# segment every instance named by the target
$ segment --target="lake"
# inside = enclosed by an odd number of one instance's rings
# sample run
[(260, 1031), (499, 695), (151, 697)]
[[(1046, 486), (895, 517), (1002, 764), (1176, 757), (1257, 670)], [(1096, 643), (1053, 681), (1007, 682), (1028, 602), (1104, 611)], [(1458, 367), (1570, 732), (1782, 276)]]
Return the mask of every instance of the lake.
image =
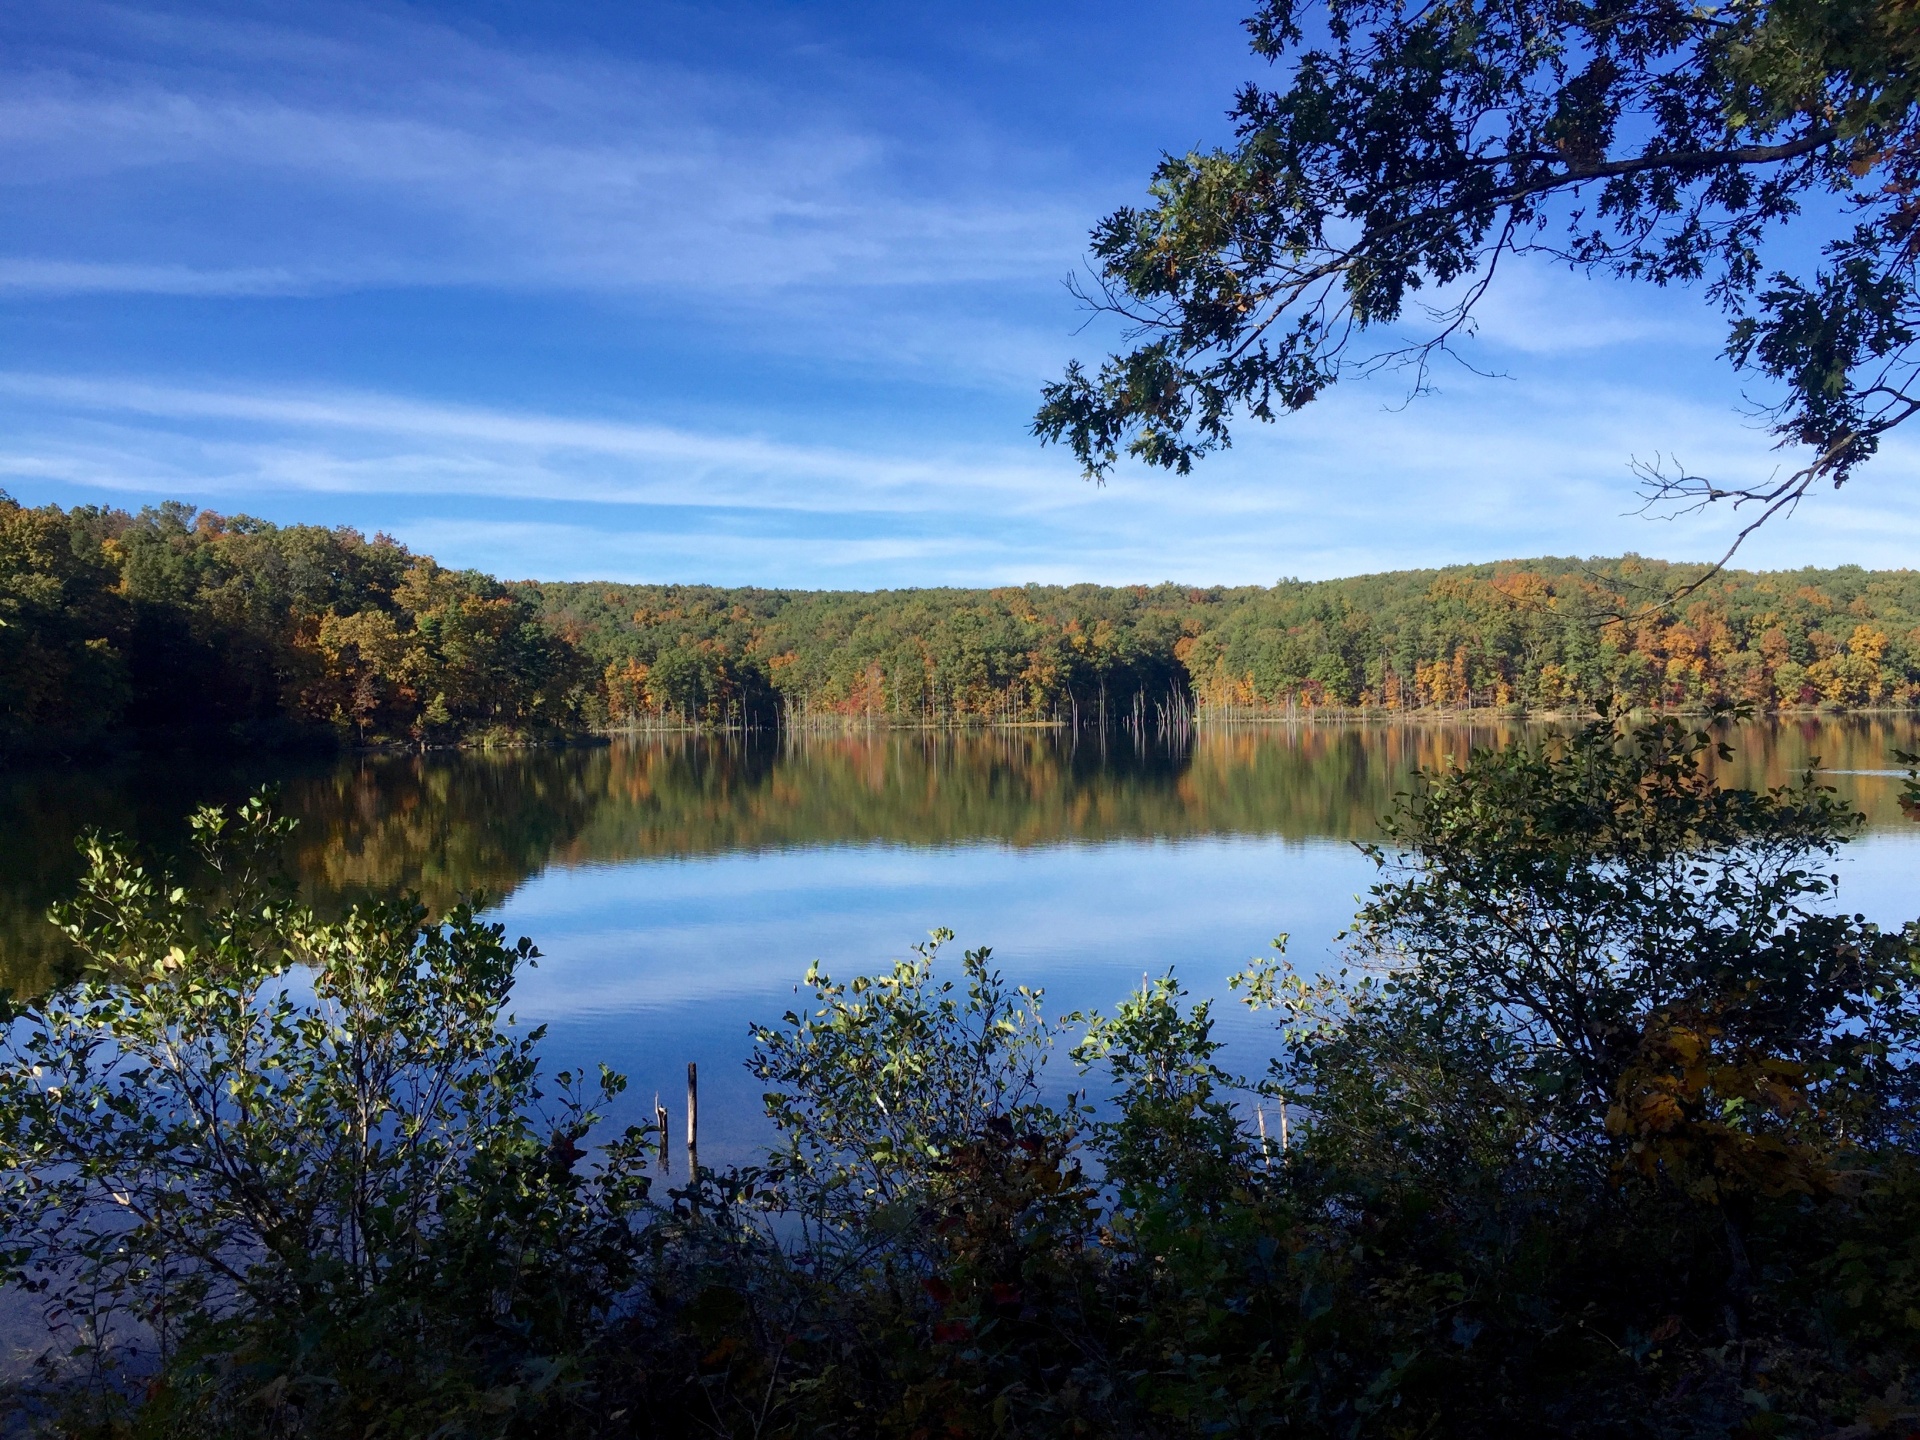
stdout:
[[(1414, 769), (1521, 736), (1520, 724), (1275, 725), (1206, 730), (1179, 746), (1042, 731), (627, 739), (596, 747), (301, 760), (180, 758), (8, 772), (0, 785), (0, 969), (17, 989), (39, 984), (61, 952), (42, 915), (76, 873), (73, 839), (87, 825), (123, 832), (164, 855), (180, 845), (189, 808), (274, 784), (300, 827), (288, 857), (309, 896), (326, 909), (374, 892), (411, 889), (434, 907), (479, 890), (511, 935), (531, 935), (545, 955), (519, 988), (519, 1019), (548, 1025), (551, 1065), (608, 1063), (632, 1077), (630, 1118), (650, 1113), (656, 1091), (677, 1112), (688, 1060), (702, 1067), (703, 1159), (743, 1159), (765, 1135), (756, 1088), (741, 1066), (751, 1021), (778, 1019), (810, 961), (841, 978), (883, 967), (937, 926), (956, 931), (955, 946), (989, 945), (1009, 979), (1045, 987), (1049, 1011), (1110, 1005), (1147, 974), (1174, 968), (1198, 995), (1226, 996), (1224, 980), (1283, 931), (1303, 965), (1337, 963), (1335, 939), (1374, 873), (1358, 849)], [(1920, 827), (1901, 816), (1890, 750), (1920, 748), (1920, 719), (1858, 716), (1757, 723), (1733, 731), (1729, 784), (1781, 785), (1814, 760), (1868, 821), (1842, 863), (1842, 903), (1887, 923), (1920, 913)], [(1248, 1071), (1264, 1064), (1268, 1030), (1226, 998), (1219, 1007), (1230, 1063)]]

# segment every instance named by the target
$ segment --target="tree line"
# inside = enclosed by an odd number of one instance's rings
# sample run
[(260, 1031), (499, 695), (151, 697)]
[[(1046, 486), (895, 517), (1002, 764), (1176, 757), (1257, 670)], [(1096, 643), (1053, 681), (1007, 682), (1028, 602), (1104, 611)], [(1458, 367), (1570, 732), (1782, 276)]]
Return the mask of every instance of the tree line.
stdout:
[(1717, 574), (1676, 607), (1654, 604), (1700, 571), (1659, 561), (1542, 559), (1259, 587), (1053, 586), (848, 592), (513, 581), (447, 568), (383, 535), (218, 515), (174, 503), (143, 510), (21, 505), (0, 493), (0, 748), (18, 750), (177, 734), (274, 735), (375, 743), (525, 739), (636, 725), (1046, 722), (1101, 725), (1203, 714), (1702, 706), (1739, 701), (1765, 708), (1911, 706), (1920, 694), (1920, 572), (1841, 569)]
[(0, 491), (0, 748), (67, 747), (127, 736), (331, 734), (361, 740), (518, 736), (581, 727), (594, 686), (575, 649), (542, 624), (527, 594), (474, 571), (451, 571), (384, 536), (311, 526), (282, 526), (168, 503), (136, 513), (101, 507), (24, 507)]
[(1652, 603), (1703, 570), (1630, 556), (1611, 560), (1541, 559), (1259, 587), (1057, 586), (842, 592), (581, 583), (532, 585), (541, 613), (598, 666), (611, 725), (667, 718), (791, 715), (803, 719), (1108, 721), (1161, 705), (1193, 704), (1203, 713), (1501, 708), (1695, 707), (1735, 701), (1770, 708), (1909, 706), (1920, 696), (1920, 573), (1845, 568), (1784, 573), (1722, 572), (1675, 608)]

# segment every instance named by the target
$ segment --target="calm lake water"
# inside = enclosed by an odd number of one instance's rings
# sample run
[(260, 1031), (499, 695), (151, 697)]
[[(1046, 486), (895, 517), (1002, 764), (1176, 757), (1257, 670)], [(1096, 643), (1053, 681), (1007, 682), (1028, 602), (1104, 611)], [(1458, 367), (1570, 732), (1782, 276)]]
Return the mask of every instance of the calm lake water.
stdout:
[[(15, 987), (32, 987), (58, 959), (60, 941), (40, 917), (76, 873), (73, 838), (89, 824), (122, 832), (165, 855), (181, 842), (187, 810), (274, 783), (301, 826), (289, 858), (311, 896), (325, 907), (376, 891), (414, 890), (432, 906), (480, 890), (511, 935), (529, 934), (546, 956), (519, 989), (519, 1018), (548, 1025), (552, 1065), (606, 1062), (632, 1076), (633, 1114), (650, 1113), (656, 1091), (677, 1108), (689, 1059), (702, 1067), (704, 1159), (740, 1159), (764, 1136), (756, 1089), (742, 1068), (749, 1021), (778, 1019), (811, 960), (844, 977), (885, 966), (938, 925), (956, 931), (956, 945), (989, 945), (1009, 979), (1045, 987), (1049, 1010), (1110, 1005), (1147, 974), (1174, 968), (1197, 994), (1225, 995), (1224, 979), (1284, 931), (1300, 963), (1337, 964), (1336, 937), (1374, 873), (1358, 850), (1413, 769), (1519, 736), (1518, 725), (1271, 726), (1208, 732), (1177, 748), (1038, 732), (938, 735), (904, 732), (845, 738), (619, 741), (601, 748), (212, 764), (202, 758), (0, 775), (0, 970)], [(1920, 748), (1920, 721), (1871, 718), (1753, 724), (1734, 733), (1729, 783), (1780, 785), (1814, 760), (1868, 821), (1842, 863), (1842, 904), (1887, 922), (1920, 913), (1920, 827), (1900, 815), (1890, 750)], [(1232, 1062), (1249, 1071), (1264, 1063), (1267, 1030), (1226, 999), (1219, 1008)]]

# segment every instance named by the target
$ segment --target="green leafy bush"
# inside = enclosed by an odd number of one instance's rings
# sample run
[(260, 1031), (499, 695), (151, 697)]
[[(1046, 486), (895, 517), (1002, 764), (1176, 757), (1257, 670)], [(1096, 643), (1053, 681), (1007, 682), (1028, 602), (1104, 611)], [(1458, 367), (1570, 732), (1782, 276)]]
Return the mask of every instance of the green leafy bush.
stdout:
[[(1350, 934), (1358, 976), (1309, 980), (1272, 965), (1251, 973), (1253, 998), (1279, 1006), (1289, 1044), (1276, 1078), (1309, 1121), (1287, 1165), (1293, 1203), (1359, 1260), (1346, 1282), (1375, 1344), (1420, 1357), (1395, 1378), (1396, 1400), (1455, 1432), (1523, 1422), (1565, 1433), (1727, 1434), (1744, 1426), (1812, 1434), (1904, 1382), (1920, 1329), (1889, 1327), (1823, 1281), (1898, 1215), (1913, 1225), (1915, 1053), (1920, 1037), (1920, 928), (1893, 935), (1831, 909), (1832, 876), (1820, 865), (1845, 838), (1853, 818), (1811, 781), (1769, 795), (1717, 789), (1706, 773), (1710, 739), (1667, 720), (1628, 731), (1600, 722), (1555, 745), (1475, 755), (1460, 771), (1427, 777), (1398, 813), (1377, 885)], [(1886, 1270), (1889, 1292), (1911, 1297), (1909, 1260)]]
[[(188, 884), (150, 874), (119, 846), (92, 839), (80, 894), (56, 914), (89, 963), (88, 977), (14, 1013), (0, 1056), (0, 1141), (8, 1162), (0, 1198), (14, 1280), (48, 1292), (81, 1357), (150, 1383), (136, 1412), (142, 1432), (364, 1434), (371, 1416), (391, 1433), (500, 1429), (505, 1420), (581, 1402), (582, 1349), (635, 1281), (634, 1217), (647, 1192), (633, 1135), (600, 1150), (590, 1176), (581, 1170), (596, 1117), (578, 1077), (539, 1078), (537, 1030), (515, 1035), (507, 1007), (517, 969), (537, 954), (461, 907), (436, 926), (412, 903), (377, 904), (325, 925), (294, 900), (272, 857), (286, 830), (258, 799), (233, 814), (203, 811), (193, 821), (206, 873)], [(609, 1099), (623, 1082), (603, 1070), (597, 1095)]]

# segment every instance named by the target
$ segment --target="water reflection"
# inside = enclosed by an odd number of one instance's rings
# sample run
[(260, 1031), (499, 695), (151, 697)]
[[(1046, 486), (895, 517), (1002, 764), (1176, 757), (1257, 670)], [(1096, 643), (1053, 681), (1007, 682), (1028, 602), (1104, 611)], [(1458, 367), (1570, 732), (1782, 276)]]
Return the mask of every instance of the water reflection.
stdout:
[[(183, 816), (198, 803), (236, 801), (264, 782), (279, 785), (286, 810), (301, 822), (288, 856), (310, 897), (328, 909), (369, 893), (409, 889), (437, 908), (476, 890), (500, 901), (544, 869), (855, 844), (924, 849), (985, 842), (1024, 849), (1128, 840), (1225, 836), (1366, 840), (1415, 767), (1435, 768), (1475, 747), (1512, 743), (1520, 724), (1433, 724), (1266, 727), (1207, 731), (1176, 748), (1044, 731), (711, 740), (688, 736), (574, 749), (363, 757), (335, 762), (154, 760), (88, 769), (47, 769), (0, 776), (0, 983), (26, 989), (43, 982), (64, 951), (43, 914), (77, 873), (74, 839), (88, 825), (124, 833), (166, 855), (184, 841)], [(1885, 773), (1894, 747), (1920, 748), (1920, 722), (1911, 717), (1805, 718), (1740, 727), (1725, 779), (1746, 786), (1784, 785), (1816, 759), (1873, 830), (1903, 827), (1897, 781)]]

